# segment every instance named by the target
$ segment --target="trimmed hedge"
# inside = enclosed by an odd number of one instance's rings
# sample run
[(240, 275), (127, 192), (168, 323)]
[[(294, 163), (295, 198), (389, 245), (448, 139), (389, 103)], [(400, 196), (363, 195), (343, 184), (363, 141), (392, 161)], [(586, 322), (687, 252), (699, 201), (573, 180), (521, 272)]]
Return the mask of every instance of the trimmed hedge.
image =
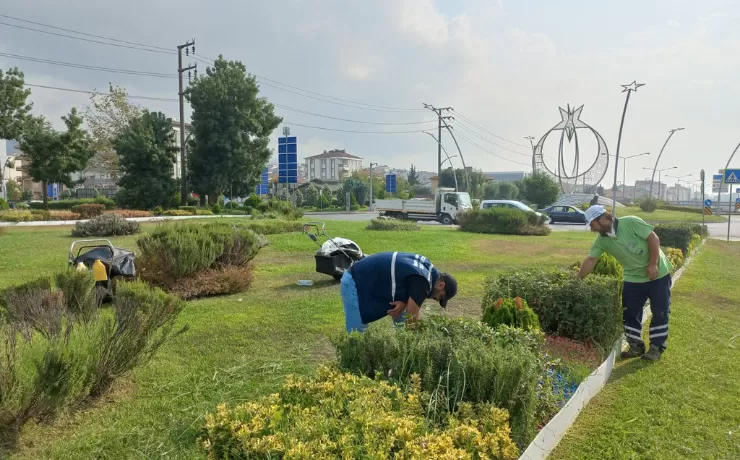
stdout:
[(667, 204), (659, 204), (658, 209), (670, 211), (686, 212), (687, 213), (700, 214), (700, 216), (704, 212), (702, 207), (694, 207), (678, 206)]
[(550, 234), (551, 230), (549, 226), (545, 225), (546, 217), (523, 211), (518, 209), (508, 208), (492, 208), (485, 210), (472, 210), (458, 214), (458, 221), (461, 230), (476, 233), (501, 234), (524, 235), (544, 236)]
[(131, 235), (135, 234), (140, 231), (140, 226), (139, 222), (129, 221), (115, 214), (106, 214), (86, 222), (77, 222), (71, 233), (73, 237), (101, 237)]
[[(106, 210), (111, 210), (115, 208), (115, 201), (104, 197), (100, 197), (92, 199), (76, 199), (52, 201), (48, 201), (48, 210), (71, 210), (73, 206), (88, 204), (100, 204), (104, 206)], [(32, 202), (28, 205), (33, 209), (45, 209), (44, 202)]]
[(682, 224), (664, 224), (656, 225), (653, 230), (660, 240), (661, 246), (676, 248), (681, 250), (686, 257), (692, 247), (692, 241), (696, 246), (696, 241), (707, 235), (708, 231), (706, 225), (681, 223)]
[(100, 204), (83, 204), (79, 205), (76, 205), (71, 208), (72, 212), (79, 214), (82, 219), (90, 219), (95, 218), (102, 215), (105, 210), (104, 205)]
[(416, 222), (391, 219), (372, 219), (366, 227), (367, 230), (386, 231), (416, 231), (420, 230), (420, 226)]
[(558, 335), (577, 340), (592, 341), (601, 347), (604, 352), (609, 351), (622, 332), (621, 280), (613, 277), (590, 276), (583, 280), (575, 278), (570, 270), (561, 270), (525, 269), (497, 275), (489, 279), (482, 303), (482, 312), (491, 306), (500, 298), (522, 297), (539, 317), (541, 329), (547, 333)]

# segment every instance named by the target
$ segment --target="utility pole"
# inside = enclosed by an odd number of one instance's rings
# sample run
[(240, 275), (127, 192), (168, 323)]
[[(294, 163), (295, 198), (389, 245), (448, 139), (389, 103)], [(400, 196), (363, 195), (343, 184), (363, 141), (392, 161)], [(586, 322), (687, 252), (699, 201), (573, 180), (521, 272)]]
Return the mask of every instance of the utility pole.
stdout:
[[(432, 111), (437, 115), (438, 119), (438, 157), (437, 161), (438, 171), (438, 182), (441, 178), (442, 151), (441, 138), (443, 123), (442, 111), (450, 111), (453, 109), (451, 107), (437, 108), (432, 105), (424, 103), (423, 107)], [(453, 175), (454, 173), (454, 167), (453, 169)]]
[(187, 206), (187, 198), (188, 190), (186, 176), (185, 139), (184, 104), (184, 81), (183, 83), (184, 72), (188, 71), (188, 76), (190, 70), (195, 69), (197, 77), (197, 64), (183, 67), (183, 49), (185, 49), (186, 55), (189, 55), (190, 49), (195, 53), (195, 41), (194, 39), (186, 43), (177, 46), (178, 54), (179, 100), (180, 146), (180, 157), (181, 165), (180, 170), (181, 192), (181, 205)]
[(378, 166), (378, 163), (373, 163), (371, 162), (369, 166), (370, 189), (370, 191), (369, 211), (372, 212), (374, 208), (373, 205), (373, 166)]

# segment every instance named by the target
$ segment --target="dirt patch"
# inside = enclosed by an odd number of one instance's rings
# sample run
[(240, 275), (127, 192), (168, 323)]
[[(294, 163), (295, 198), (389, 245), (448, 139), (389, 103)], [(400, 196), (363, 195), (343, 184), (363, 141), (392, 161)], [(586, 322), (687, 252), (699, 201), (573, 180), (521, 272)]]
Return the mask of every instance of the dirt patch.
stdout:
[(462, 298), (458, 299), (457, 297), (449, 301), (447, 309), (447, 314), (451, 317), (455, 318), (462, 317), (467, 317), (477, 319), (481, 319), (481, 300), (478, 298)]
[(536, 236), (525, 240), (509, 240), (483, 239), (474, 241), (472, 245), (476, 252), (484, 252), (489, 254), (506, 253), (515, 255), (525, 253), (529, 254), (538, 253), (544, 251), (549, 251), (553, 247), (544, 239), (539, 240)]
[(315, 341), (309, 352), (309, 360), (318, 364), (323, 364), (328, 362), (332, 362), (336, 360), (336, 350), (327, 337), (323, 336)]

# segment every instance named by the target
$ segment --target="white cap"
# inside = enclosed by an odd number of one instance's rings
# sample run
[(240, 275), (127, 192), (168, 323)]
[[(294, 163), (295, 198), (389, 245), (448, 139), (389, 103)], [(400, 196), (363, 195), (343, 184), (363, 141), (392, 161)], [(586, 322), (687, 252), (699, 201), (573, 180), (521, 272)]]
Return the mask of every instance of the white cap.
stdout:
[(588, 225), (590, 225), (592, 221), (598, 218), (603, 215), (606, 211), (605, 207), (601, 205), (595, 205), (588, 208), (585, 213), (586, 220)]

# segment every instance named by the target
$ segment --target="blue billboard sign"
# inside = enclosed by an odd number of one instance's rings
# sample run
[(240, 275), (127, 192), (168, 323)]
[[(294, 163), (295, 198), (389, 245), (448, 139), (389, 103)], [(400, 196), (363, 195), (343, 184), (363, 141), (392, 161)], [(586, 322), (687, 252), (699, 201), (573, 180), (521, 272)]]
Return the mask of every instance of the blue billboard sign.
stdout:
[(297, 137), (293, 136), (278, 138), (278, 163), (279, 183), (297, 183), (298, 173)]
[(396, 175), (394, 174), (389, 174), (385, 176), (385, 191), (389, 193), (395, 193), (396, 191)]

